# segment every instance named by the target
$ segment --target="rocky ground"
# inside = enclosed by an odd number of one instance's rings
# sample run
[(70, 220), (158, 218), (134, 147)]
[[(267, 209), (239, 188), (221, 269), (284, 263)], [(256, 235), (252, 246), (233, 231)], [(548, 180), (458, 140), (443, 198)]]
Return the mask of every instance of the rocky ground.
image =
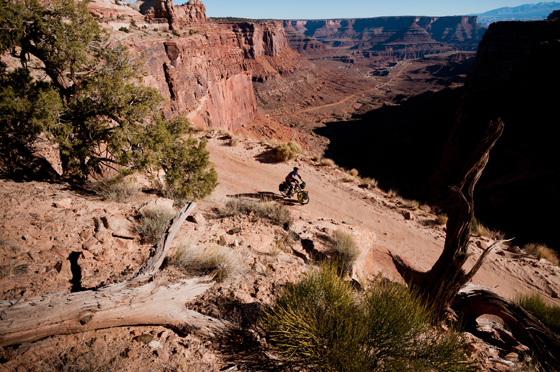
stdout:
[[(303, 155), (287, 163), (273, 163), (270, 144), (243, 137), (237, 146), (230, 146), (229, 136), (217, 135), (209, 141), (210, 153), (219, 175), (220, 185), (210, 197), (198, 203), (192, 217), (184, 223), (169, 256), (173, 255), (181, 244), (203, 246), (220, 245), (230, 250), (238, 262), (234, 276), (216, 284), (202, 296), (185, 306), (213, 317), (228, 320), (246, 329), (247, 333), (226, 339), (206, 339), (193, 334), (184, 337), (160, 326), (127, 327), (94, 331), (85, 334), (52, 337), (33, 343), (11, 346), (0, 350), (0, 371), (20, 371), (53, 370), (58, 361), (68, 364), (75, 359), (87, 364), (103, 364), (109, 371), (114, 362), (127, 371), (219, 371), (266, 370), (254, 349), (267, 344), (256, 324), (258, 315), (285, 283), (296, 280), (314, 265), (316, 257), (326, 250), (326, 239), (333, 230), (341, 228), (352, 234), (362, 249), (352, 277), (363, 285), (379, 275), (393, 281), (401, 280), (387, 252), (399, 255), (419, 269), (429, 269), (442, 250), (446, 228), (435, 223), (436, 215), (428, 211), (409, 209), (403, 199), (381, 190), (365, 186), (361, 181), (338, 169), (325, 166)], [(147, 205), (172, 203), (152, 193), (144, 193), (125, 203), (105, 201), (91, 192), (66, 184), (31, 182), (21, 184), (3, 178), (0, 182), (0, 228), (2, 267), (0, 282), (0, 300), (36, 297), (55, 292), (91, 289), (130, 278), (147, 259), (152, 245), (142, 243), (134, 228), (139, 221), (140, 210)], [(539, 293), (551, 303), (560, 305), (560, 268), (543, 260), (539, 261), (507, 246), (500, 246), (491, 254), (472, 282), (493, 288), (504, 297), (514, 299), (520, 294)], [(480, 337), (508, 339), (498, 320), (490, 318), (480, 320), (480, 334), (466, 334), (472, 359), (478, 363), (482, 371), (513, 371), (522, 368), (531, 355), (521, 345), (502, 343), (497, 347), (483, 341)], [(249, 215), (226, 217), (220, 212), (231, 197), (244, 197), (256, 200), (264, 199), (283, 204), (291, 212), (293, 237), (283, 227), (272, 224), (269, 220)], [(311, 202), (303, 207), (293, 199), (282, 199), (277, 190), (282, 179), (296, 164), (307, 183)], [(487, 238), (472, 237), (469, 262), (473, 263), (492, 241)], [(158, 278), (173, 278), (193, 276), (170, 264), (164, 264)]]

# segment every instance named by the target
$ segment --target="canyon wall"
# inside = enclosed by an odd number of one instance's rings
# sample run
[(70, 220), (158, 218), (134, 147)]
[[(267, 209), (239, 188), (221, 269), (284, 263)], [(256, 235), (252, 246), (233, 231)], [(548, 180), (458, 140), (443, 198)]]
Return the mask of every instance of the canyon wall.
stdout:
[(355, 58), (368, 58), (394, 56), (398, 58), (418, 58), (425, 55), (455, 50), (476, 50), (478, 44), (485, 29), (477, 25), (476, 16), (430, 17), (425, 17), (403, 16), (404, 17), (384, 17), (357, 19), (319, 20), (310, 20), (284, 21), (284, 27), (289, 38), (291, 47), (301, 53), (310, 52), (325, 52), (317, 44), (317, 40), (331, 48), (342, 49), (352, 52)]
[(502, 119), (505, 124), (505, 131), (490, 155), (490, 161), (478, 184), (475, 197), (477, 210), (476, 215), (492, 227), (505, 230), (509, 235), (519, 237), (517, 244), (530, 240), (547, 242), (552, 245), (557, 242), (555, 220), (549, 216), (560, 207), (560, 156), (557, 149), (556, 127), (558, 123), (558, 109), (560, 78), (558, 63), (560, 59), (560, 20), (552, 18), (546, 21), (520, 22), (501, 22), (492, 24), (482, 39), (475, 61), (467, 77), (465, 94), (459, 109), (456, 123), (445, 147), (438, 169), (427, 184), (427, 196), (432, 200), (441, 199), (448, 185), (454, 184), (460, 172), (490, 120)]
[[(252, 80), (272, 79), (281, 73), (272, 66), (282, 54), (290, 53), (281, 21), (270, 21), (257, 24), (249, 23), (233, 23), (215, 24), (207, 22), (205, 7), (200, 0), (190, 0), (186, 5), (175, 6), (171, 0), (160, 1), (152, 0), (115, 4), (107, 0), (94, 0), (89, 6), (91, 13), (106, 27), (113, 30), (113, 35), (129, 46), (132, 54), (145, 59), (143, 83), (158, 89), (168, 102), (163, 111), (168, 116), (183, 114), (196, 126), (225, 128), (236, 132), (244, 124), (253, 120), (257, 112), (257, 105)], [(123, 30), (127, 33), (122, 37), (118, 32)]]

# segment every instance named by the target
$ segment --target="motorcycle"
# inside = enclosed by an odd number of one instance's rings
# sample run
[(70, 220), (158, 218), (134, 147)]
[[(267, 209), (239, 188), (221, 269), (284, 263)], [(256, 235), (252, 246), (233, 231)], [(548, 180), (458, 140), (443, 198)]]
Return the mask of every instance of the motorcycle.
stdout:
[(303, 205), (309, 203), (309, 195), (308, 191), (304, 190), (306, 184), (304, 181), (300, 184), (296, 184), (292, 190), (290, 190), (290, 186), (284, 181), (279, 186), (279, 190), (281, 194), (285, 197), (290, 197), (295, 194), (299, 203)]

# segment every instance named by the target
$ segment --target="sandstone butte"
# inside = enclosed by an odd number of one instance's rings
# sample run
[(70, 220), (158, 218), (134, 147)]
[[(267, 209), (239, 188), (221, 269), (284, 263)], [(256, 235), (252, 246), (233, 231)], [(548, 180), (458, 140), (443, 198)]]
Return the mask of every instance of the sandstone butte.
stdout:
[[(124, 371), (165, 370), (207, 371), (259, 370), (261, 361), (249, 352), (259, 345), (266, 346), (266, 339), (256, 329), (254, 323), (263, 306), (270, 304), (281, 285), (298, 279), (322, 253), (326, 252), (325, 238), (339, 227), (353, 234), (362, 251), (353, 269), (353, 279), (358, 282), (378, 280), (380, 276), (393, 281), (402, 281), (387, 253), (398, 254), (421, 271), (429, 268), (442, 250), (446, 228), (435, 224), (436, 215), (429, 211), (411, 210), (402, 198), (368, 186), (339, 169), (327, 167), (303, 155), (288, 163), (274, 163), (269, 160), (271, 145), (246, 137), (236, 146), (229, 146), (230, 136), (215, 136), (209, 139), (211, 158), (219, 172), (220, 185), (210, 199), (199, 202), (192, 216), (183, 224), (169, 255), (182, 244), (204, 246), (223, 245), (238, 259), (237, 272), (227, 281), (215, 284), (196, 299), (183, 304), (185, 308), (244, 327), (247, 334), (235, 334), (222, 341), (195, 333), (177, 334), (164, 327), (145, 324), (92, 331), (83, 334), (55, 336), (35, 342), (0, 348), (0, 371), (54, 370), (50, 367), (68, 356), (88, 358), (109, 365), (116, 360)], [(144, 83), (157, 88), (170, 102), (165, 111), (170, 115), (185, 113), (198, 128), (222, 128), (235, 133), (250, 129), (256, 134), (313, 142), (307, 135), (258, 116), (258, 105), (282, 96), (297, 97), (299, 87), (330, 72), (314, 67), (290, 48), (285, 33), (291, 28), (281, 22), (208, 24), (203, 3), (197, 0), (175, 7), (171, 1), (148, 1), (125, 5), (99, 0), (89, 4), (91, 12), (135, 53), (147, 56)], [(97, 288), (128, 279), (148, 260), (152, 247), (141, 242), (134, 228), (140, 210), (148, 205), (170, 205), (171, 201), (144, 193), (126, 203), (105, 201), (62, 184), (31, 182), (20, 184), (0, 179), (0, 202), (3, 266), (12, 268), (11, 274), (0, 279), (1, 306), (27, 300), (39, 302), (55, 293)], [(550, 302), (560, 306), (560, 269), (545, 260), (538, 260), (502, 244), (493, 252), (473, 280), (510, 299), (525, 293), (539, 293)], [(250, 216), (222, 217), (218, 211), (233, 196), (276, 199), (278, 182), (297, 164), (309, 186), (311, 204), (304, 206), (284, 200), (294, 219), (292, 229), (300, 238), (291, 246), (282, 245), (287, 233), (280, 227)], [(514, 371), (531, 358), (530, 350), (511, 339), (501, 320), (489, 317), (478, 319), (479, 337), (500, 339), (500, 348), (470, 333), (466, 334), (470, 356), (482, 371)], [(188, 276), (171, 265), (161, 269), (154, 282), (168, 289)], [(423, 28), (428, 21), (420, 17), (405, 34), (420, 35), (431, 48), (437, 39)], [(470, 262), (474, 262), (494, 240), (476, 237), (469, 246)], [(291, 85), (274, 85), (288, 73), (297, 78)], [(132, 24), (136, 25), (130, 33), (117, 30)], [(346, 21), (340, 20), (328, 26), (336, 30)], [(341, 87), (341, 97), (354, 93)], [(460, 23), (473, 25), (469, 18), (460, 18)], [(294, 25), (294, 29), (310, 26), (307, 22)], [(299, 45), (313, 42), (292, 38)], [(168, 27), (181, 36), (169, 34)], [(324, 21), (316, 29), (326, 28)]]

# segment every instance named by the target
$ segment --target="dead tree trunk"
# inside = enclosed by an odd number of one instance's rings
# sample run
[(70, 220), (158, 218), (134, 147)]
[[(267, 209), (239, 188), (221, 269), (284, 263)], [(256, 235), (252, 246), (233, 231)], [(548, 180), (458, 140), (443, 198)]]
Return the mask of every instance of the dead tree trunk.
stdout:
[(490, 122), (486, 132), (463, 169), (462, 175), (457, 185), (451, 187), (455, 199), (453, 211), (450, 215), (447, 225), (447, 234), (444, 249), (438, 260), (428, 272), (421, 272), (417, 271), (404, 262), (400, 257), (391, 255), (394, 263), (405, 280), (415, 286), (439, 318), (443, 317), (449, 308), (453, 299), (461, 288), (473, 277), (480, 267), (484, 259), (493, 247), (486, 250), (472, 269), (467, 273), (462, 269), (468, 257), (467, 250), (470, 236), (471, 224), (474, 214), (473, 194), (475, 186), (483, 171), (488, 161), (489, 153), (497, 140), (502, 134), (504, 125), (501, 120)]
[(503, 319), (508, 326), (517, 341), (527, 346), (540, 357), (539, 361), (547, 370), (554, 371), (560, 370), (560, 337), (551, 331), (545, 326), (535, 317), (521, 307), (500, 297), (487, 288), (471, 284), (463, 287), (453, 301), (452, 304), (453, 309), (464, 315), (465, 317), (475, 319), (484, 314), (490, 314), (498, 316)]
[(184, 334), (194, 332), (211, 335), (228, 331), (232, 327), (229, 323), (209, 317), (187, 309), (185, 303), (203, 293), (213, 284), (211, 277), (197, 278), (170, 285), (160, 285), (156, 280), (148, 283), (159, 269), (170, 247), (173, 240), (187, 216), (195, 207), (196, 203), (189, 203), (177, 214), (164, 234), (160, 239), (152, 255), (134, 278), (95, 290), (72, 293), (63, 293), (28, 299), (0, 302), (0, 346), (3, 347), (24, 342), (31, 342), (53, 335), (78, 333), (98, 329), (122, 326), (145, 325), (162, 325)]
[(499, 120), (491, 123), (463, 170), (461, 179), (456, 186), (450, 187), (455, 197), (454, 207), (447, 224), (447, 234), (443, 252), (430, 270), (426, 272), (419, 272), (403, 261), (400, 257), (391, 255), (398, 270), (406, 281), (416, 287), (426, 302), (434, 311), (437, 318), (442, 319), (449, 310), (458, 312), (466, 319), (474, 319), (484, 314), (493, 314), (502, 318), (508, 325), (517, 341), (528, 346), (531, 350), (539, 355), (541, 365), (548, 371), (560, 371), (560, 338), (524, 309), (502, 298), (490, 291), (473, 285), (466, 285), (480, 268), (485, 258), (492, 248), (503, 241), (497, 242), (484, 251), (480, 258), (468, 273), (462, 269), (468, 257), (467, 250), (474, 211), (473, 194), (475, 185), (487, 163), (489, 152), (503, 131), (503, 122)]

